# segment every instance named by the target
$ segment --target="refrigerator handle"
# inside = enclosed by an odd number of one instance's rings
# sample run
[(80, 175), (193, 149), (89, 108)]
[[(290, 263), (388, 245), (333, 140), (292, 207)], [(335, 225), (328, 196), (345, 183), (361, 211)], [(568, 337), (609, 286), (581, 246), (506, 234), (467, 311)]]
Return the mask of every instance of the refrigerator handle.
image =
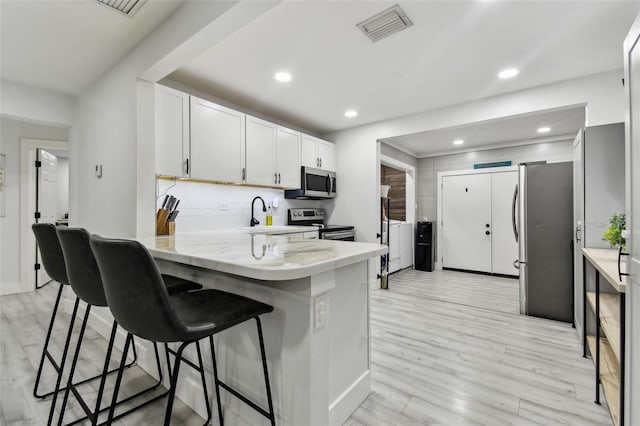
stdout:
[(516, 242), (520, 241), (519, 240), (519, 236), (517, 228), (516, 217), (516, 211), (518, 195), (518, 185), (516, 184), (514, 191), (512, 205), (512, 223), (514, 235)]

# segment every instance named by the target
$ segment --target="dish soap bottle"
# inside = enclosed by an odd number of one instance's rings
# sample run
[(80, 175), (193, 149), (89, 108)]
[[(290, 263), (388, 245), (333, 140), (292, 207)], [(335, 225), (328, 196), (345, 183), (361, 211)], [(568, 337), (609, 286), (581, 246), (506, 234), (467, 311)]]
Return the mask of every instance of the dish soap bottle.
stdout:
[(266, 219), (266, 226), (271, 226), (273, 225), (273, 221), (272, 214), (271, 204), (269, 204)]

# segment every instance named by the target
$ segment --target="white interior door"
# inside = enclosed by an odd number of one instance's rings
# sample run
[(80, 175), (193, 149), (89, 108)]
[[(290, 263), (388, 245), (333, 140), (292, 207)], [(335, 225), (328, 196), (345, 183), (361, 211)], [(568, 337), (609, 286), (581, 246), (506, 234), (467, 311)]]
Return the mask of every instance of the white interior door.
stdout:
[[(57, 157), (54, 155), (42, 149), (37, 149), (37, 160), (41, 166), (37, 168), (36, 212), (40, 213), (40, 218), (36, 221), (39, 223), (55, 223), (56, 219), (56, 202), (57, 194), (56, 187)], [(41, 286), (51, 279), (46, 273), (43, 267), (38, 270), (36, 286)], [(36, 253), (36, 263), (41, 264), (39, 250)]]
[(491, 272), (492, 268), (491, 257), (491, 174), (486, 174), (447, 176), (443, 178), (442, 198), (443, 202), (442, 210), (443, 214), (442, 222), (443, 240), (443, 267), (485, 272)]
[(518, 258), (518, 244), (515, 237), (513, 225), (513, 202), (514, 194), (518, 181), (518, 171), (507, 172), (491, 173), (491, 229), (492, 271), (493, 273), (517, 276), (519, 270), (512, 265)]

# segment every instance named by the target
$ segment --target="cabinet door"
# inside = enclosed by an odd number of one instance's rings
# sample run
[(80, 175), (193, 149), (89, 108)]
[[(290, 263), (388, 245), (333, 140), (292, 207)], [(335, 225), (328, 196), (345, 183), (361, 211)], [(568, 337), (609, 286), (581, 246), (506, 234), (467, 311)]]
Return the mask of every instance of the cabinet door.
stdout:
[(272, 186), (276, 185), (276, 172), (277, 172), (275, 155), (276, 149), (276, 125), (272, 123), (253, 117), (247, 115), (246, 120), (246, 169), (245, 182), (252, 184)]
[(189, 95), (161, 85), (156, 85), (155, 92), (155, 121), (156, 135), (155, 158), (155, 174), (168, 176), (189, 177), (187, 162), (189, 158)]
[(491, 230), (491, 247), (492, 273), (511, 275), (515, 276), (518, 275), (518, 270), (513, 266), (513, 262), (518, 259), (518, 244), (516, 241), (513, 226), (513, 200), (515, 188), (518, 182), (518, 171), (491, 173)]
[(334, 144), (324, 141), (318, 140), (318, 156), (320, 160), (320, 168), (331, 171), (336, 171), (336, 161), (335, 148)]
[(491, 180), (491, 174), (476, 174), (471, 175), (447, 176), (443, 178), (443, 208), (442, 228), (443, 234), (443, 267), (486, 272), (491, 272)]
[(301, 165), (304, 166), (318, 168), (319, 166), (318, 148), (318, 144), (317, 139), (307, 135), (301, 134)]
[(277, 159), (278, 185), (283, 187), (292, 188), (300, 188), (300, 133), (283, 127), (278, 126), (277, 131), (277, 144), (276, 155)]
[(191, 178), (215, 181), (239, 183), (243, 183), (243, 175), (242, 171), (245, 165), (245, 114), (230, 109), (195, 97), (191, 97)]

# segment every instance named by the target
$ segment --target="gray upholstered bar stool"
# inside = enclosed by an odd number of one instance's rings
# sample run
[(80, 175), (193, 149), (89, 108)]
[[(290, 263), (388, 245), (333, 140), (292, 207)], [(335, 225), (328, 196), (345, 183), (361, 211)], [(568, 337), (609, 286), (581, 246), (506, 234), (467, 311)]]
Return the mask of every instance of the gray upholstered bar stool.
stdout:
[[(99, 267), (109, 307), (119, 324), (129, 332), (125, 344), (125, 354), (133, 335), (155, 342), (181, 342), (176, 354), (167, 404), (164, 424), (169, 426), (183, 351), (189, 345), (195, 342), (201, 370), (206, 403), (209, 416), (210, 412), (199, 341), (208, 337), (211, 347), (217, 398), (219, 421), (223, 424), (223, 417), (220, 399), (220, 387), (222, 387), (266, 417), (275, 425), (275, 418), (268, 375), (262, 330), (259, 316), (272, 311), (272, 306), (241, 296), (217, 290), (206, 290), (170, 296), (167, 292), (161, 275), (154, 260), (146, 248), (136, 241), (128, 240), (106, 239), (92, 234), (90, 242)], [(213, 335), (251, 319), (256, 319), (262, 360), (269, 411), (263, 409), (235, 390), (218, 379)], [(113, 398), (117, 398), (122, 376), (121, 371), (117, 378)], [(121, 365), (125, 362), (124, 356)]]
[[(48, 275), (54, 280), (61, 284), (54, 305), (37, 372), (34, 388), (34, 396), (38, 398), (53, 396), (48, 423), (52, 421), (55, 403), (58, 392), (65, 389), (60, 389), (64, 369), (79, 305), (80, 298), (76, 298), (67, 333), (62, 355), (59, 359), (55, 358), (49, 349), (49, 345), (63, 290), (69, 283), (63, 252), (53, 224), (41, 223), (32, 225), (32, 229), (39, 247), (44, 268)], [(57, 374), (56, 383), (54, 390), (43, 394), (38, 391), (45, 360), (50, 362)], [(99, 378), (103, 375), (97, 375), (75, 384), (79, 385)], [(134, 347), (134, 359), (129, 365), (136, 363), (137, 355)], [(114, 369), (108, 373), (118, 371)]]

